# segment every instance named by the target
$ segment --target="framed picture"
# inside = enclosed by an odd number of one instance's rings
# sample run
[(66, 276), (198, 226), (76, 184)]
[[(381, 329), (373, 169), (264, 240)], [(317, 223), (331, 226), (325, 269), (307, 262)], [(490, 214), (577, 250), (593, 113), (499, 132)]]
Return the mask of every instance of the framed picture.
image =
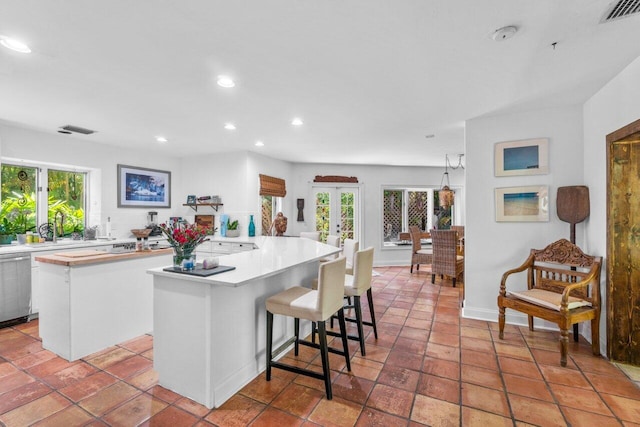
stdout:
[(496, 222), (544, 222), (549, 221), (549, 186), (524, 186), (520, 187), (495, 188), (496, 218)]
[(214, 215), (195, 215), (195, 223), (200, 226), (205, 226), (210, 228), (208, 235), (213, 235), (214, 223)]
[(117, 180), (118, 192), (118, 207), (147, 208), (171, 208), (171, 172), (132, 166), (123, 165), (117, 164), (118, 176)]
[(196, 195), (188, 195), (187, 198), (186, 204), (195, 205), (196, 203)]
[(494, 155), (495, 176), (510, 176), (547, 174), (549, 171), (549, 142), (548, 138), (538, 138), (518, 141), (500, 142), (495, 144)]

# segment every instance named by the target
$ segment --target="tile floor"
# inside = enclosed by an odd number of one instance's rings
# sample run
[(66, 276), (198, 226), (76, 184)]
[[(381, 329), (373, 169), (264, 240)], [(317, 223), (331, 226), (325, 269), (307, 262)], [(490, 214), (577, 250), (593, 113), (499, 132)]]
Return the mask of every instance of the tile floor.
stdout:
[[(262, 374), (218, 409), (211, 410), (157, 385), (157, 376), (153, 369), (153, 340), (151, 336), (143, 336), (73, 363), (68, 362), (43, 349), (38, 338), (38, 321), (0, 330), (0, 425), (15, 426), (151, 425), (156, 426), (312, 426), (316, 425), (365, 426), (529, 426), (640, 426), (640, 410), (640, 369), (629, 367), (624, 371), (603, 359), (592, 357), (586, 341), (570, 345), (570, 357), (567, 368), (560, 367), (556, 333), (507, 326), (504, 342), (497, 339), (497, 324), (459, 318), (461, 291), (449, 282), (430, 284), (430, 274), (424, 272), (409, 274), (407, 267), (377, 268), (373, 284), (380, 338), (368, 336), (366, 357), (362, 357), (354, 341), (352, 348), (352, 373), (344, 372), (344, 360), (331, 354), (334, 400), (326, 401), (322, 382), (275, 369), (272, 381), (267, 383)], [(300, 357), (294, 363), (320, 370), (320, 362), (313, 350), (302, 347)]]

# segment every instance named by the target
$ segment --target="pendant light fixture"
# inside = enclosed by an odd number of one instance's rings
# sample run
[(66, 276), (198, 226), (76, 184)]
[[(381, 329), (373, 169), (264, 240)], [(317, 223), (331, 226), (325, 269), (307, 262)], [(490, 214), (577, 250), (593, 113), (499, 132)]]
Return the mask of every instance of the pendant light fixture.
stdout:
[[(448, 154), (445, 154), (445, 171), (441, 180), (440, 189), (438, 192), (439, 204), (443, 209), (447, 209), (451, 207), (454, 203), (454, 192), (450, 188), (450, 184), (448, 170), (450, 166), (453, 170), (460, 168), (464, 169), (461, 159), (464, 154), (459, 154), (458, 164), (454, 168), (450, 163), (448, 159)], [(446, 184), (444, 183), (446, 178)]]

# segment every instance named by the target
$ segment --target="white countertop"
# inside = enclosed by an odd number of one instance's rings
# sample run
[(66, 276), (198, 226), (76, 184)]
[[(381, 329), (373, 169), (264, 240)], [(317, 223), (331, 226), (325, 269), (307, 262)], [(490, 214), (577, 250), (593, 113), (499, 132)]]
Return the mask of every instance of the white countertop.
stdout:
[(261, 236), (253, 238), (215, 238), (214, 241), (234, 241), (244, 243), (253, 243), (258, 249), (231, 254), (218, 256), (220, 265), (229, 266), (234, 266), (235, 270), (213, 275), (208, 277), (202, 277), (185, 274), (166, 272), (161, 268), (147, 270), (150, 274), (209, 284), (216, 284), (235, 287), (245, 284), (253, 280), (270, 276), (294, 266), (315, 261), (339, 252), (339, 248), (308, 239), (295, 237), (270, 237)]

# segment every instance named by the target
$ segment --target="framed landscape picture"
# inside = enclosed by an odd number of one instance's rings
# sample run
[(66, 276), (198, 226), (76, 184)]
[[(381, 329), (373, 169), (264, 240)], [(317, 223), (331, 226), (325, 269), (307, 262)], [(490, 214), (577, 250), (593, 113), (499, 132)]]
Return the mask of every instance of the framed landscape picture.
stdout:
[(520, 187), (495, 188), (496, 218), (496, 222), (544, 222), (549, 221), (549, 186), (524, 186)]
[(549, 171), (549, 142), (548, 138), (538, 138), (518, 141), (500, 142), (495, 144), (494, 157), (495, 176), (507, 176), (530, 175), (547, 174)]
[(171, 208), (171, 172), (132, 166), (123, 165), (117, 164), (117, 170), (118, 176), (117, 180), (118, 192), (118, 207), (149, 208)]

